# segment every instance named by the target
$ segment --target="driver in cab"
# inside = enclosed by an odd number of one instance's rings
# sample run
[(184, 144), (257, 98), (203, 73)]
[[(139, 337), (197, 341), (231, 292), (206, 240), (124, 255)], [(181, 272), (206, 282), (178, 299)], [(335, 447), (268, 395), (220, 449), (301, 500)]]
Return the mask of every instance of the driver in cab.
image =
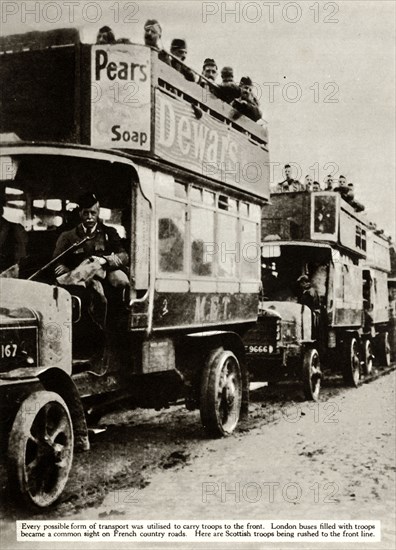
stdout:
[(103, 281), (114, 288), (123, 289), (129, 286), (129, 280), (127, 275), (128, 255), (124, 249), (120, 237), (114, 228), (106, 226), (99, 219), (100, 206), (99, 201), (93, 193), (86, 193), (79, 200), (79, 215), (81, 222), (74, 228), (61, 234), (56, 242), (53, 258), (63, 254), (55, 264), (55, 274), (60, 285), (79, 285), (88, 287), (101, 297), (103, 303), (107, 302), (102, 284)]
[(79, 215), (81, 222), (77, 227), (60, 235), (56, 244), (53, 256), (58, 256), (72, 246), (88, 238), (84, 243), (62, 258), (55, 268), (56, 278), (69, 273), (88, 259), (97, 262), (106, 272), (106, 277), (110, 285), (116, 287), (128, 287), (129, 281), (124, 269), (128, 266), (128, 255), (123, 248), (121, 240), (115, 228), (105, 226), (99, 219), (100, 203), (94, 194), (88, 193), (79, 198)]

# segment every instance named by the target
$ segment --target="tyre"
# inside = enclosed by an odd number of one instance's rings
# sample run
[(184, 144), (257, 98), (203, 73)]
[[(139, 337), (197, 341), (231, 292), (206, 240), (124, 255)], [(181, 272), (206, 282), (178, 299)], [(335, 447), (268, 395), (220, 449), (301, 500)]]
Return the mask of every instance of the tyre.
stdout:
[(202, 376), (200, 399), (200, 410), (201, 420), (204, 427), (209, 434), (217, 437), (230, 435), (234, 430), (238, 423), (241, 411), (242, 395), (242, 380), (240, 364), (236, 356), (229, 350), (218, 348), (210, 353), (205, 365)]
[(363, 360), (362, 362), (363, 372), (366, 377), (372, 373), (374, 356), (373, 354), (372, 343), (370, 339), (365, 339), (362, 346), (362, 350)]
[(73, 459), (73, 431), (70, 413), (64, 400), (57, 393), (46, 391), (39, 391), (32, 394), (23, 401), (17, 413), (10, 433), (8, 445), (8, 466), (10, 482), (14, 484), (18, 494), (29, 505), (39, 508), (44, 508), (54, 503), (60, 496), (67, 482)]
[(391, 352), (389, 340), (389, 332), (383, 332), (378, 335), (378, 357), (380, 366), (384, 366), (386, 367), (390, 366), (391, 360)]
[(319, 352), (315, 349), (307, 349), (304, 354), (302, 369), (302, 377), (304, 394), (306, 399), (309, 400), (318, 401), (319, 397), (322, 375), (320, 365)]
[(360, 368), (359, 345), (357, 338), (353, 337), (349, 337), (344, 342), (342, 354), (342, 368), (344, 381), (346, 385), (353, 387), (358, 387), (360, 376)]

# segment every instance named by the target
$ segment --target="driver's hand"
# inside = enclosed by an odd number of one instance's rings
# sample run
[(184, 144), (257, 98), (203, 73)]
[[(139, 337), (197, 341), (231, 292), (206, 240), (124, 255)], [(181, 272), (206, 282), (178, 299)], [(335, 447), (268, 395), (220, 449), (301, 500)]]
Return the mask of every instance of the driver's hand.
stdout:
[(55, 268), (55, 273), (56, 277), (58, 277), (68, 272), (69, 272), (69, 270), (65, 265), (61, 264), (60, 264), (56, 267)]
[(106, 264), (107, 262), (107, 260), (105, 258), (96, 256), (91, 256), (91, 260), (99, 262), (102, 266)]

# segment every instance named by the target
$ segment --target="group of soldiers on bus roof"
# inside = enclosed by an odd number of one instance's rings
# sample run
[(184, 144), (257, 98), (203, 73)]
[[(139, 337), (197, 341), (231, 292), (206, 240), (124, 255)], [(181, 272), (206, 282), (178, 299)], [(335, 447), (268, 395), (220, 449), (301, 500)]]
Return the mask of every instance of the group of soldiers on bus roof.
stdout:
[[(160, 46), (162, 31), (161, 26), (157, 20), (151, 19), (144, 24), (144, 40), (145, 44), (158, 52), (158, 58), (182, 74), (186, 80), (197, 83), (202, 87), (210, 90), (215, 96), (231, 105), (235, 109), (234, 120), (243, 114), (257, 123), (262, 117), (258, 100), (253, 92), (253, 83), (250, 77), (241, 77), (239, 85), (234, 81), (234, 75), (232, 67), (224, 67), (221, 71), (222, 82), (218, 85), (216, 81), (218, 74), (218, 68), (214, 59), (206, 58), (203, 64), (202, 74), (196, 76), (195, 72), (185, 64), (188, 52), (186, 40), (178, 38), (171, 40), (170, 54)], [(116, 39), (114, 33), (110, 27), (104, 25), (97, 34), (96, 44), (132, 44), (128, 38), (122, 38)]]
[(333, 176), (329, 175), (326, 177), (324, 189), (323, 190), (318, 182), (313, 180), (313, 178), (309, 175), (305, 175), (304, 184), (292, 177), (292, 168), (288, 163), (284, 167), (285, 179), (277, 184), (273, 192), (279, 193), (282, 192), (297, 192), (301, 191), (316, 192), (324, 190), (324, 191), (334, 191), (340, 193), (344, 200), (346, 200), (356, 211), (360, 212), (365, 209), (364, 205), (355, 200), (354, 195), (354, 183), (347, 183), (346, 177), (342, 175), (339, 176), (338, 181), (338, 185), (336, 185)]

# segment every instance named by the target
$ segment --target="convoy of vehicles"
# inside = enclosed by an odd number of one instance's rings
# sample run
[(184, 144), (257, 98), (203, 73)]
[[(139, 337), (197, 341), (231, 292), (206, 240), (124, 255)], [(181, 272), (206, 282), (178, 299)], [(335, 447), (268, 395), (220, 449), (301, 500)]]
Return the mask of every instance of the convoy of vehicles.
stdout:
[[(163, 408), (183, 397), (188, 409), (199, 408), (204, 428), (214, 436), (232, 434), (248, 404), (248, 366), (255, 377), (278, 376), (285, 367), (301, 374), (307, 398), (318, 398), (322, 362), (337, 363), (339, 353), (346, 382), (357, 385), (361, 360), (368, 373), (375, 353), (388, 362), (386, 279), (388, 249), (384, 238), (368, 230), (367, 224), (335, 193), (273, 195), (269, 206), (268, 139), (265, 128), (240, 115), (235, 121), (230, 107), (158, 60), (156, 52), (144, 46), (122, 44), (94, 46), (81, 43), (77, 32), (71, 29), (6, 37), (1, 42), (1, 77), (4, 84), (1, 124), (1, 183), (5, 196), (5, 216), (25, 227), (28, 239), (27, 256), (0, 277), (1, 304), (0, 313), (0, 397), (3, 433), (10, 478), (27, 503), (37, 507), (48, 507), (60, 497), (69, 476), (74, 450), (89, 450), (88, 424), (118, 405)], [(88, 314), (85, 296), (56, 284), (52, 260), (56, 239), (75, 220), (77, 198), (86, 190), (99, 196), (103, 223), (116, 228), (129, 255), (129, 291), (111, 298), (105, 327), (99, 327)], [(318, 289), (320, 308), (316, 312), (292, 297), (297, 277), (308, 274)], [(315, 226), (318, 215), (325, 207), (332, 217), (329, 227)], [(258, 177), (253, 177), (248, 166), (262, 168)]]
[[(247, 162), (264, 165), (268, 162), (267, 131), (243, 116), (232, 122), (232, 108), (157, 59), (157, 53), (148, 47), (135, 45), (92, 46), (80, 43), (74, 30), (4, 38), (2, 64), (3, 97), (1, 158), (6, 215), (27, 229), (28, 255), (7, 276), (0, 279), (1, 299), (0, 331), (2, 347), (0, 378), (1, 404), (8, 447), (9, 471), (23, 497), (38, 508), (52, 504), (64, 490), (72, 462), (73, 448), (88, 449), (87, 420), (97, 420), (103, 412), (120, 405), (162, 408), (184, 396), (188, 409), (199, 408), (203, 425), (214, 436), (231, 434), (248, 405), (248, 380), (242, 336), (256, 322), (259, 297), (260, 268), (256, 249), (248, 246), (260, 240), (261, 207), (270, 199), (267, 174), (253, 182), (244, 172)], [(99, 196), (103, 223), (116, 228), (129, 254), (129, 292), (109, 298), (106, 327), (99, 327), (87, 313), (88, 298), (57, 285), (51, 260), (58, 237), (76, 215), (76, 201), (84, 190)]]

